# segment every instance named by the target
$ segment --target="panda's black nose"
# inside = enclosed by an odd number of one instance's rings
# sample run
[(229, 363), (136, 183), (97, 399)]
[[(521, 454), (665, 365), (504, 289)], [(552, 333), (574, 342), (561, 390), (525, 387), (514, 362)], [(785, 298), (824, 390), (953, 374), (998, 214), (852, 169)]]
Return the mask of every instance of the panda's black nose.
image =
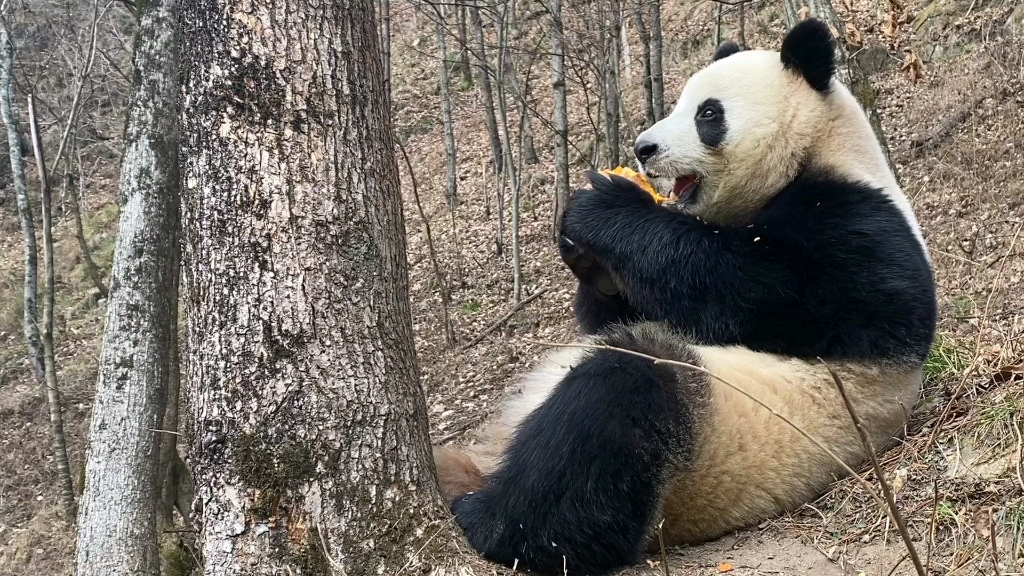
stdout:
[(638, 141), (634, 148), (635, 155), (638, 161), (642, 164), (654, 156), (658, 150), (658, 145), (654, 143)]

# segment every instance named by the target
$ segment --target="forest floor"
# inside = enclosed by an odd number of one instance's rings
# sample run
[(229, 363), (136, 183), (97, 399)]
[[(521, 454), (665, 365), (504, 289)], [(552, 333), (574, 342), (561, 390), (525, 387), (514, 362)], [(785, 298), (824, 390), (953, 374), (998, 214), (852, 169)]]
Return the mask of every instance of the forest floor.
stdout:
[[(994, 550), (1003, 575), (1024, 572), (1024, 480), (1020, 474), (1024, 419), (1024, 165), (1024, 54), (1020, 45), (990, 33), (994, 22), (1004, 22), (1010, 3), (991, 2), (960, 17), (944, 33), (970, 41), (965, 54), (925, 64), (922, 77), (913, 82), (903, 46), (913, 46), (911, 17), (896, 14), (893, 34), (870, 0), (834, 3), (869, 45), (888, 48), (863, 52), (877, 55), (877, 102), (901, 180), (919, 218), (936, 271), (941, 319), (923, 400), (903, 442), (883, 455), (883, 466), (917, 549), (936, 574), (995, 574)], [(424, 223), (413, 200), (410, 175), (401, 162), (412, 306), (419, 359), (434, 443), (459, 443), (471, 439), (473, 429), (492, 413), (512, 382), (537, 362), (545, 348), (534, 342), (569, 342), (578, 334), (570, 305), (575, 284), (551, 242), (552, 180), (551, 138), (541, 122), (534, 121), (540, 163), (524, 167), (520, 238), (524, 297), (545, 291), (472, 346), (465, 346), (512, 309), (511, 224), (506, 208), (503, 256), (496, 255), (497, 207), (488, 146), (476, 90), (455, 91), (454, 113), (459, 157), (459, 206), (452, 212), (444, 200), (445, 165), (432, 26), (403, 2), (395, 4), (393, 55), (396, 128), (408, 151), (444, 279), (451, 292), (450, 314), (458, 342), (446, 343), (438, 280), (428, 253)], [(74, 538), (58, 510), (45, 399), (24, 368), (20, 322), (21, 250), (16, 217), (7, 210), (0, 215), (0, 575), (69, 574)], [(862, 488), (849, 480), (836, 483), (826, 495), (796, 511), (702, 546), (667, 550), (667, 568), (659, 555), (623, 574), (684, 576), (709, 574), (878, 575), (914, 573), (895, 528)], [(58, 297), (57, 358), (72, 467), (81, 473), (105, 310), (93, 297), (68, 220), (57, 228)], [(713, 22), (711, 3), (665, 2), (666, 100), (674, 101), (686, 77), (710, 59)], [(115, 157), (94, 179), (84, 203), (87, 233), (98, 264), (108, 271), (117, 223)], [(747, 17), (748, 44), (775, 50), (783, 31), (777, 8), (760, 8)], [(632, 83), (625, 89), (627, 142), (642, 125), (638, 61), (633, 60)], [(584, 150), (593, 144), (578, 91), (571, 95), (570, 127), (575, 145)], [(933, 131), (961, 109), (964, 117), (933, 147), (913, 153), (908, 143)], [(547, 62), (542, 59), (532, 91), (539, 117), (550, 117)], [(570, 178), (581, 185), (585, 163), (576, 155)]]

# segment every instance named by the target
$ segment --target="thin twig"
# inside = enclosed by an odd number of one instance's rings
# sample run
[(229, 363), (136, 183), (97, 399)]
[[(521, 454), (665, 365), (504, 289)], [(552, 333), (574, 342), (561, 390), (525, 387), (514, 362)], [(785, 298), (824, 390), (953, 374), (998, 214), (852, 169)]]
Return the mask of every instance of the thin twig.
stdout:
[[(917, 572), (919, 576), (928, 576), (912, 542), (910, 535), (894, 501), (891, 489), (885, 477), (875, 451), (872, 445), (867, 431), (858, 415), (839, 375), (830, 365), (825, 364), (836, 385), (869, 457), (873, 469), (876, 475), (886, 502), (888, 511), (898, 529)], [(820, 357), (820, 361), (824, 362)]]
[(994, 511), (990, 516), (990, 543), (991, 541), (993, 567), (995, 576), (1002, 576), (999, 564), (998, 557), (997, 536), (996, 532), (997, 528)]
[(483, 331), (471, 341), (461, 348), (463, 351), (467, 350), (482, 341), (485, 337), (507, 321), (518, 311), (523, 308), (528, 304), (548, 291), (549, 287), (545, 287), (538, 290), (533, 294), (514, 305), (512, 309), (498, 320)]
[(938, 503), (938, 478), (937, 476), (933, 478), (933, 510), (930, 518), (927, 545), (925, 571), (930, 574), (931, 553), (934, 546), (935, 528), (936, 527)]
[(449, 346), (453, 346), (456, 341), (454, 330), (449, 316), (450, 298), (449, 288), (440, 268), (432, 237), (429, 221), (426, 216), (419, 198), (417, 181), (409, 157), (403, 144), (395, 140), (402, 154), (410, 175), (411, 185), (416, 206), (420, 216), (424, 223), (430, 257), (439, 286), (442, 303), (443, 322), (444, 322), (446, 341)]

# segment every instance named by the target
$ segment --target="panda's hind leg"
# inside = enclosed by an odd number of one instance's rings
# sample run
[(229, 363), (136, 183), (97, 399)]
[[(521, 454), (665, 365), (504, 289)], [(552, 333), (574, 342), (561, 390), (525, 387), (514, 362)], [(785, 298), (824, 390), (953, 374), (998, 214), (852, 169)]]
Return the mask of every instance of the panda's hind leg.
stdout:
[[(700, 381), (700, 374), (656, 364), (650, 360), (619, 351), (595, 350), (582, 357), (578, 365), (570, 369), (544, 402), (523, 421), (503, 456), (503, 460), (480, 490), (456, 499), (451, 508), (472, 546), (492, 561), (544, 574), (599, 574), (639, 561), (657, 513), (667, 477), (689, 449), (693, 430), (693, 404), (706, 388)], [(695, 359), (687, 346), (672, 345), (672, 350), (660, 350), (658, 339), (640, 329), (621, 328), (616, 334), (602, 339), (607, 344), (652, 354), (671, 353), (668, 357), (691, 362)]]

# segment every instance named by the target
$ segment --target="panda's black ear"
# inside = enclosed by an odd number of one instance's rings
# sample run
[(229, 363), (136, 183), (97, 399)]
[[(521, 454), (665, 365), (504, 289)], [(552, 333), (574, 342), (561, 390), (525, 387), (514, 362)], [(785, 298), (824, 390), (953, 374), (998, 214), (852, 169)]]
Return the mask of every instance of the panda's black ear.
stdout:
[(782, 41), (781, 58), (784, 68), (798, 71), (816, 91), (825, 93), (829, 91), (830, 81), (836, 71), (834, 38), (828, 26), (822, 21), (815, 19), (807, 19), (794, 26)]
[(712, 58), (712, 62), (714, 62), (732, 55), (741, 51), (743, 51), (735, 41), (725, 41), (718, 46)]

